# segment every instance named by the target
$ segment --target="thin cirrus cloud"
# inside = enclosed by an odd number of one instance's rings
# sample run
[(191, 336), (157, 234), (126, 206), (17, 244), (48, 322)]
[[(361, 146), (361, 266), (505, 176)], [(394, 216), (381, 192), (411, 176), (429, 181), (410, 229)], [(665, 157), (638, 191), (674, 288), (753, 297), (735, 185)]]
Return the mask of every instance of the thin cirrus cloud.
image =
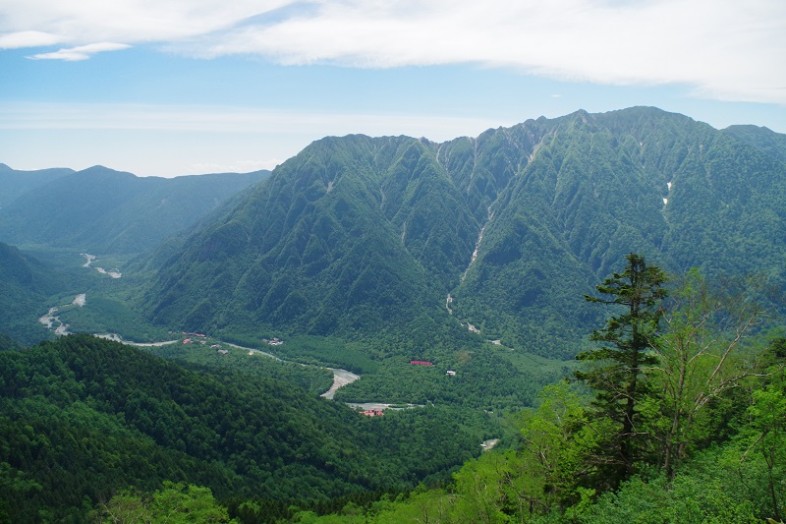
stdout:
[(413, 134), (415, 130), (423, 130), (431, 138), (443, 140), (455, 137), (453, 133), (456, 128), (470, 128), (480, 132), (498, 123), (490, 118), (484, 118), (399, 114), (365, 114), (359, 113), (286, 111), (234, 106), (188, 106), (166, 107), (142, 104), (82, 104), (0, 103), (0, 131), (68, 130), (141, 131), (181, 131), (219, 134), (256, 133), (261, 129), (275, 129), (277, 133), (301, 133), (303, 129), (308, 129), (312, 140), (328, 134), (344, 134), (359, 132), (377, 135), (387, 133)]
[(781, 0), (677, 0), (485, 0), (324, 0), (302, 1), (274, 0), (176, 0), (165, 2), (146, 0), (99, 1), (8, 0), (0, 15), (0, 39), (19, 47), (27, 40), (32, 48), (57, 42), (71, 47), (30, 55), (34, 58), (70, 60), (86, 59), (100, 51), (121, 50), (122, 46), (151, 44), (169, 52), (207, 58), (235, 55), (258, 55), (282, 64), (330, 63), (343, 66), (380, 68), (457, 64), (507, 68), (551, 78), (616, 85), (639, 84), (644, 85), (677, 84), (691, 86), (698, 95), (709, 98), (786, 104), (786, 20), (786, 3)]
[(63, 48), (53, 52), (41, 53), (32, 55), (28, 58), (39, 60), (52, 60), (75, 61), (87, 60), (95, 54), (101, 52), (116, 51), (126, 49), (130, 47), (128, 44), (124, 44), (108, 42), (97, 43), (67, 48)]

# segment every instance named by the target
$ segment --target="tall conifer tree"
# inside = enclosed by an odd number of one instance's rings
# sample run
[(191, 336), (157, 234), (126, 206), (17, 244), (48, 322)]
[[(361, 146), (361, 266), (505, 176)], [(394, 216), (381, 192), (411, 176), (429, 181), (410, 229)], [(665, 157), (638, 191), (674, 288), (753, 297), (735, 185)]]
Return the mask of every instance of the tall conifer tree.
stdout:
[(633, 253), (626, 256), (627, 265), (623, 272), (614, 274), (595, 287), (601, 296), (584, 296), (588, 302), (617, 306), (618, 313), (608, 319), (604, 328), (594, 331), (590, 339), (601, 343), (601, 347), (578, 354), (578, 359), (596, 363), (584, 371), (577, 373), (577, 377), (585, 382), (596, 391), (595, 404), (601, 415), (609, 418), (618, 425), (609, 459), (615, 473), (609, 480), (615, 485), (632, 474), (636, 457), (637, 423), (636, 404), (645, 394), (646, 384), (643, 374), (645, 366), (653, 364), (655, 358), (651, 350), (655, 344), (662, 312), (660, 304), (667, 293), (663, 286), (666, 280), (664, 272), (656, 266), (648, 266), (642, 256)]

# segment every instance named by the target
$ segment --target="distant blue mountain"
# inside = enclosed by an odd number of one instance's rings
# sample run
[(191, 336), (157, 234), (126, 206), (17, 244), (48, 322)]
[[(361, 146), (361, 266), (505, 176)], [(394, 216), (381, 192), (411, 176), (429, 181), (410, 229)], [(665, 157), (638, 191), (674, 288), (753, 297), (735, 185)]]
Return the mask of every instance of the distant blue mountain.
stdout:
[(17, 245), (34, 245), (64, 248), (100, 253), (137, 253), (151, 249), (166, 238), (193, 225), (240, 191), (264, 179), (270, 172), (264, 171), (242, 174), (217, 174), (171, 178), (141, 177), (100, 166), (96, 166), (79, 172), (68, 170), (48, 170), (37, 172), (21, 172), (0, 168), (0, 191), (5, 202), (0, 210), (0, 240)]

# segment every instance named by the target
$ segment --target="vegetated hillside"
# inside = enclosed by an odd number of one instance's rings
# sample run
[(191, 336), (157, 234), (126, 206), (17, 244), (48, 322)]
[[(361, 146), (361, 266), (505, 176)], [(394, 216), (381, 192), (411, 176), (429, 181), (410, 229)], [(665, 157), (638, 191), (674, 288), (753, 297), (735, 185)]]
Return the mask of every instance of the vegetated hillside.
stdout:
[(773, 286), (784, 289), (786, 169), (781, 153), (782, 136), (764, 132), (719, 131), (682, 115), (639, 107), (602, 114), (577, 113), (551, 120), (543, 118), (440, 144), (409, 138), (351, 136), (319, 140), (277, 168), (268, 181), (243, 194), (237, 205), (197, 232), (161, 268), (146, 297), (151, 318), (160, 323), (195, 329), (241, 331), (264, 328), (346, 336), (376, 336), (383, 331), (427, 336), (448, 329), (478, 331), (483, 337), (550, 356), (575, 354), (578, 340), (598, 322), (581, 297), (630, 252), (637, 252), (667, 269), (679, 272), (696, 265), (711, 275), (763, 275)]
[(723, 132), (729, 134), (770, 155), (774, 156), (782, 161), (786, 162), (786, 135), (776, 133), (765, 127), (761, 127), (750, 125), (734, 125), (723, 130)]
[(169, 236), (190, 227), (221, 205), (238, 192), (264, 179), (268, 172), (262, 171), (244, 174), (220, 174), (178, 177), (171, 179), (152, 177), (140, 177), (98, 166), (52, 179), (26, 191), (0, 209), (0, 239), (19, 245), (37, 244), (52, 247), (63, 247), (98, 253), (138, 253), (152, 248)]
[(645, 107), (594, 115), (581, 112), (554, 120), (541, 120), (487, 133), (507, 135), (526, 154), (534, 133), (537, 143), (526, 158), (519, 154), (509, 184), (493, 205), (477, 258), (460, 287), (453, 292), (455, 314), (477, 326), (488, 338), (500, 338), (514, 346), (547, 347), (551, 353), (562, 350), (551, 341), (570, 340), (588, 332), (587, 309), (580, 296), (591, 283), (610, 274), (628, 252), (636, 252), (669, 270), (679, 273), (692, 266), (700, 266), (707, 274), (748, 275), (763, 272), (783, 289), (784, 240), (786, 233), (783, 211), (786, 168), (782, 162), (708, 126), (683, 116)]
[(402, 332), (421, 322), (430, 331), (442, 314), (444, 291), (458, 284), (462, 270), (468, 263), (479, 227), (459, 191), (435, 159), (429, 144), (407, 137), (376, 139), (360, 136), (328, 138), (314, 144), (278, 168), (270, 180), (245, 193), (241, 201), (223, 217), (199, 231), (163, 267), (146, 300), (155, 319), (163, 323), (205, 329), (281, 326), (316, 334), (371, 332), (387, 329)]
[(236, 498), (275, 501), (285, 509), (288, 503), (308, 504), (372, 490), (407, 489), (432, 474), (440, 474), (479, 452), (479, 438), (469, 435), (449, 411), (429, 408), (372, 419), (361, 416), (339, 403), (320, 399), (289, 383), (230, 372), (191, 371), (131, 347), (86, 336), (69, 336), (22, 351), (0, 351), (0, 520), (13, 522), (52, 521), (86, 521), (86, 511), (126, 486), (153, 492), (165, 479), (209, 486), (220, 499)]
[(50, 269), (34, 258), (24, 255), (16, 248), (0, 242), (0, 333), (11, 337), (17, 341), (26, 343), (44, 338), (45, 332), (43, 327), (35, 321), (42, 312), (41, 307), (45, 297), (52, 293), (56, 288), (58, 281)]
[(73, 173), (73, 169), (63, 168), (55, 168), (31, 171), (15, 170), (5, 164), (0, 163), (0, 194), (0, 209), (5, 207), (26, 192), (46, 184), (60, 177)]

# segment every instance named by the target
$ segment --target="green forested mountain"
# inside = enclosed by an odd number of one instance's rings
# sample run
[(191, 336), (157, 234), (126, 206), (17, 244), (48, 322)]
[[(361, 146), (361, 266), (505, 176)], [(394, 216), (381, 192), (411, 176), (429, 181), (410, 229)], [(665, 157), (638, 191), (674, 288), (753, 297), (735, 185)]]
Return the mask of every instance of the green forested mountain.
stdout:
[(429, 475), (443, 475), (450, 468), (478, 453), (478, 436), (468, 433), (448, 409), (429, 408), (372, 419), (363, 418), (342, 404), (319, 398), (294, 385), (272, 379), (224, 371), (190, 370), (128, 346), (85, 336), (68, 336), (24, 350), (0, 350), (0, 522), (85, 521), (87, 512), (126, 487), (152, 492), (166, 480), (195, 483), (209, 487), (219, 500), (253, 500), (284, 510), (288, 503), (309, 505), (355, 494), (410, 488)]
[[(51, 176), (44, 182), (40, 173), (14, 173), (13, 181), (26, 180), (25, 191), (15, 191), (16, 197), (0, 208), (0, 239), (15, 245), (40, 245), (51, 247), (67, 248), (102, 254), (138, 253), (154, 247), (167, 237), (191, 226), (214, 210), (235, 194), (261, 180), (267, 175), (266, 171), (243, 174), (221, 174), (179, 177), (171, 179), (152, 177), (140, 177), (98, 166), (86, 170)], [(5, 192), (6, 178), (0, 169), (0, 187)]]
[(18, 341), (27, 342), (37, 341), (43, 338), (44, 328), (34, 321), (42, 312), (41, 307), (45, 297), (54, 292), (58, 285), (59, 280), (52, 270), (34, 258), (25, 255), (16, 248), (0, 242), (0, 334), (11, 336)]
[(724, 129), (723, 132), (731, 135), (766, 153), (774, 156), (782, 161), (786, 161), (786, 136), (772, 131), (765, 127), (761, 127), (749, 125), (735, 125)]
[[(212, 495), (243, 523), (293, 517), (295, 521), (576, 522), (751, 522), (765, 518), (784, 519), (783, 329), (764, 351), (767, 330), (782, 320), (786, 272), (786, 153), (784, 135), (742, 125), (719, 131), (682, 115), (641, 107), (601, 114), (576, 113), (556, 119), (542, 118), (442, 143), (406, 137), (331, 137), (316, 141), (255, 185), (260, 175), (144, 179), (100, 168), (39, 178), (0, 210), (0, 239), (51, 250), (79, 279), (65, 291), (61, 275), (12, 246), (0, 248), (0, 522), (86, 521), (91, 511), (154, 510), (162, 497)], [(151, 350), (181, 363), (164, 361), (144, 351), (80, 335), (19, 349), (46, 299), (68, 304), (76, 293), (87, 294), (87, 304), (60, 312), (76, 331), (131, 330), (144, 334), (153, 320), (161, 337), (169, 330), (203, 331), (238, 343), (281, 335), (287, 344), (272, 350), (300, 363), (329, 362), (363, 375), (329, 401), (315, 398), (326, 373), (280, 362), (245, 365), (246, 351), (227, 358), (179, 344)], [(616, 288), (604, 282), (632, 252), (676, 277), (667, 283), (670, 299), (652, 304), (640, 360), (627, 358), (627, 333), (641, 333), (585, 295)], [(108, 279), (72, 260), (73, 249), (131, 255), (159, 244), (158, 250), (126, 264), (122, 279)], [(502, 436), (501, 449), (466, 463), (447, 488), (399, 495), (424, 480), (445, 480), (449, 471), (479, 451), (480, 440)], [(553, 385), (534, 403), (535, 390), (582, 364), (550, 361), (580, 354), (597, 366), (578, 372), (584, 386)], [(341, 402), (418, 403), (421, 407), (367, 419), (347, 409)], [(622, 394), (637, 401), (620, 417), (618, 387), (636, 383)], [(610, 350), (590, 342), (619, 348), (618, 366), (604, 367)], [(395, 494), (361, 510), (357, 505), (386, 490)], [(501, 415), (532, 406), (509, 420)], [(1, 335), (11, 325), (14, 342)]]
[(57, 168), (29, 171), (25, 171), (15, 170), (5, 164), (0, 163), (0, 194), (0, 209), (5, 207), (17, 198), (27, 192), (68, 174), (73, 173), (73, 169), (61, 168)]
[(161, 322), (206, 329), (258, 324), (286, 326), (317, 334), (366, 332), (387, 328), (403, 330), (417, 321), (432, 325), (444, 302), (444, 291), (458, 284), (460, 273), (468, 262), (478, 227), (459, 191), (435, 159), (429, 145), (407, 137), (378, 139), (352, 135), (342, 139), (328, 138), (316, 143), (277, 169), (275, 177), (245, 194), (242, 201), (218, 220), (199, 231), (163, 267), (146, 300), (155, 318)]
[(678, 272), (697, 265), (709, 275), (758, 275), (777, 288), (784, 289), (786, 168), (782, 155), (782, 137), (765, 130), (717, 130), (689, 118), (652, 108), (639, 107), (602, 114), (577, 113), (551, 120), (543, 118), (439, 144), (411, 138), (351, 136), (319, 140), (277, 168), (268, 181), (244, 193), (235, 206), (197, 232), (161, 267), (144, 300), (150, 317), (159, 323), (195, 329), (241, 331), (261, 328), (349, 336), (377, 334), (382, 330), (421, 336), (469, 330), (506, 345), (550, 355), (573, 355), (578, 341), (598, 317), (579, 297), (629, 252), (640, 252), (666, 269)]

